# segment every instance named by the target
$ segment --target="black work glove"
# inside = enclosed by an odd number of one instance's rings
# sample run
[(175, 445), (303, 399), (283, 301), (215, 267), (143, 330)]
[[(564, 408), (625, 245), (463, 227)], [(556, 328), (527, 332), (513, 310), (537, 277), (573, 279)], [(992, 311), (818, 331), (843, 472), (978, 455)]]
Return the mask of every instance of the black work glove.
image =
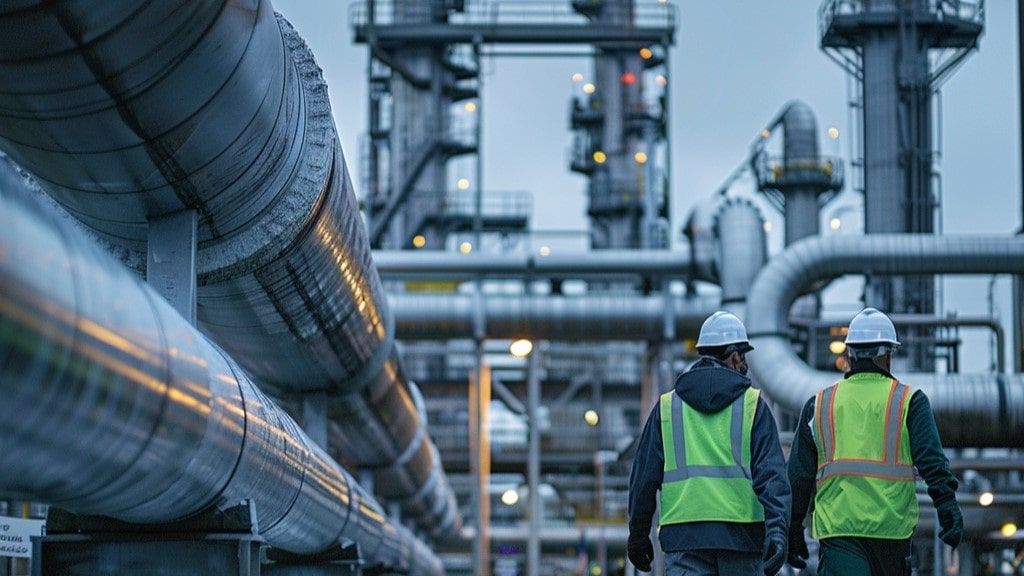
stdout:
[(809, 553), (805, 539), (803, 530), (795, 530), (790, 533), (788, 544), (788, 562), (793, 568), (800, 569), (806, 568)]
[(787, 539), (783, 531), (776, 529), (769, 532), (764, 539), (763, 552), (764, 574), (767, 576), (775, 576), (781, 569), (785, 563), (787, 550)]
[(636, 569), (642, 572), (650, 572), (652, 568), (651, 566), (654, 556), (654, 549), (651, 541), (649, 535), (638, 535), (630, 534), (627, 544), (627, 556)]
[(956, 548), (962, 540), (964, 531), (962, 514), (958, 504), (955, 499), (950, 499), (943, 503), (937, 507), (939, 522), (941, 529), (939, 536), (942, 541), (952, 548)]

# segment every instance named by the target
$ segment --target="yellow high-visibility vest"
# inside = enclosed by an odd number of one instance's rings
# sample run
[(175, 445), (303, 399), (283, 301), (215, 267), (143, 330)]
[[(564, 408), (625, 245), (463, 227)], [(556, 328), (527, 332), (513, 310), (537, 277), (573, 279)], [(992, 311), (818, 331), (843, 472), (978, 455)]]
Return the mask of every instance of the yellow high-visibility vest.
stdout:
[(882, 374), (865, 373), (854, 375), (819, 392), (815, 399), (815, 415), (812, 430), (817, 448), (818, 463), (813, 532), (815, 538), (846, 536), (891, 539), (905, 539), (911, 536), (918, 522), (915, 476), (906, 423), (912, 389)]
[(730, 405), (717, 413), (707, 414), (690, 407), (673, 391), (660, 396), (660, 414), (664, 456), (664, 473), (661, 492), (660, 526), (701, 521), (749, 522), (764, 522), (764, 511), (754, 492), (751, 475), (751, 438), (759, 391), (749, 388)]

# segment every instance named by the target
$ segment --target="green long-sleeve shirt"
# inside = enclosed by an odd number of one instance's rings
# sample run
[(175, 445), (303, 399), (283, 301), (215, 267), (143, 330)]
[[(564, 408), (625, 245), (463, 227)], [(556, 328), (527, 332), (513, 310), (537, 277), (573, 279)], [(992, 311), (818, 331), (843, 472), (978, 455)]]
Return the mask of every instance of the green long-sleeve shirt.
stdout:
[[(928, 398), (922, 391), (918, 390), (911, 396), (907, 418), (907, 426), (913, 464), (928, 487), (928, 493), (936, 506), (954, 498), (959, 483), (949, 469), (949, 463), (944, 451)], [(815, 401), (812, 396), (803, 408), (795, 434), (788, 464), (788, 473), (792, 489), (792, 528), (798, 530), (803, 523), (815, 493), (815, 478), (817, 467), (817, 449), (811, 429), (810, 422), (814, 416)]]

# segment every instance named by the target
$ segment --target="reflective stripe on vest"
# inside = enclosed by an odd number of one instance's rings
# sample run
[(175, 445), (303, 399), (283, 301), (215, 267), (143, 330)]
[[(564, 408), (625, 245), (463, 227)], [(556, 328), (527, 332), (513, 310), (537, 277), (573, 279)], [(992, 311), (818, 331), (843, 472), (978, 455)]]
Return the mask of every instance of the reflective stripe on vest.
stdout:
[(866, 537), (888, 539), (904, 539), (912, 535), (918, 519), (914, 468), (911, 462), (909, 440), (905, 432), (908, 405), (912, 390), (899, 382), (879, 374), (858, 374), (820, 391), (815, 398), (815, 421), (812, 429), (818, 453), (818, 463), (813, 532), (816, 538), (843, 537)]
[(819, 462), (817, 477), (818, 485), (832, 476), (859, 476), (898, 480), (916, 480), (913, 465), (898, 462), (899, 456), (899, 449), (904, 423), (902, 416), (910, 388), (892, 379), (887, 401), (883, 442), (883, 458), (879, 460), (856, 458), (835, 458), (835, 400), (840, 384), (836, 384), (819, 392), (816, 400), (816, 418), (819, 434), (823, 441), (824, 460)]
[[(676, 392), (665, 393), (660, 400), (661, 427), (665, 461), (662, 486), (661, 525), (701, 521), (755, 522), (763, 520), (763, 510), (753, 490), (750, 468), (751, 430), (759, 396), (759, 390), (749, 389), (729, 406), (715, 414), (703, 414), (686, 405)], [(695, 421), (687, 423), (687, 412)], [(717, 462), (709, 463), (705, 460), (713, 457)], [(693, 438), (687, 435), (688, 426)]]

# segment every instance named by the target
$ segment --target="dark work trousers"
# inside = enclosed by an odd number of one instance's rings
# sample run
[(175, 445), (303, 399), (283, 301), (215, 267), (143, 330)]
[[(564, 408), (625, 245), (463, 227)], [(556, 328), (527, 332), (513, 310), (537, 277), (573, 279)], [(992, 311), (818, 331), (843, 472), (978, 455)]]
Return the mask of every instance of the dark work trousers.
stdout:
[(757, 553), (726, 550), (693, 550), (682, 552), (665, 552), (665, 576), (763, 576), (763, 568), (761, 554)]
[(858, 537), (835, 537), (820, 540), (818, 576), (909, 576), (908, 560), (911, 550), (910, 540), (894, 540)]

